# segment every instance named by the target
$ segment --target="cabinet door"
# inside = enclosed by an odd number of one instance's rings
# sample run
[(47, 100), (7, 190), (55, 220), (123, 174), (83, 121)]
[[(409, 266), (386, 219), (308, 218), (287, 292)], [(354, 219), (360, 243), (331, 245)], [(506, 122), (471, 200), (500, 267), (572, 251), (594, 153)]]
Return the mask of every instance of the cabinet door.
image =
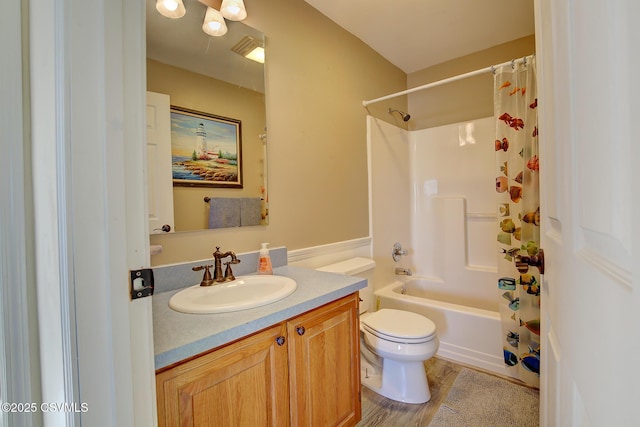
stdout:
[(361, 417), (359, 353), (358, 298), (356, 293), (293, 319), (287, 323), (289, 342), (289, 369), (291, 396), (291, 425), (296, 426), (346, 426), (355, 425)]
[(284, 337), (286, 330), (285, 324), (280, 324), (273, 327), (157, 374), (156, 378), (159, 426), (285, 426), (289, 424), (289, 399), (287, 365), (287, 345), (277, 342), (279, 337)]

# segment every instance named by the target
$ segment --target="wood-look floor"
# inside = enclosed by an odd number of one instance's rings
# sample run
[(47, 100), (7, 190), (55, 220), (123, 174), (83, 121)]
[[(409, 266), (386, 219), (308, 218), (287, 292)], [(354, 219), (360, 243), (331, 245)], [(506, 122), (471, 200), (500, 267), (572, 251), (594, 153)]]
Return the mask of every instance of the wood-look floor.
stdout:
[(408, 404), (399, 402), (383, 397), (363, 386), (362, 391), (362, 419), (357, 427), (382, 426), (388, 427), (397, 426), (407, 427), (414, 426), (427, 426), (446, 397), (462, 366), (439, 358), (434, 357), (426, 362), (425, 366), (432, 396), (429, 402), (425, 404)]
[[(399, 426), (404, 427), (428, 426), (441, 404), (445, 399), (462, 367), (472, 368), (439, 358), (434, 357), (426, 362), (425, 366), (432, 396), (429, 402), (425, 404), (408, 404), (395, 401), (383, 397), (363, 386), (362, 391), (362, 418), (357, 427), (368, 427), (372, 426), (389, 427)], [(515, 380), (504, 378), (515, 383), (520, 383)]]

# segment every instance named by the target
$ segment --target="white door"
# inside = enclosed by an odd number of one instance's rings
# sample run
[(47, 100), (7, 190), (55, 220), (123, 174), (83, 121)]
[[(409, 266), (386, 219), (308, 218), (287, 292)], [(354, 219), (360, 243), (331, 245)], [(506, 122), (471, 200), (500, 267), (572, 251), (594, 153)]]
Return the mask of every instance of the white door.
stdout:
[[(149, 246), (144, 193), (145, 123), (144, 52), (144, 5), (140, 2), (121, 0), (30, 0), (19, 2), (29, 10), (28, 20), (22, 19), (28, 41), (29, 69), (23, 69), (22, 76), (28, 79), (31, 148), (24, 160), (33, 172), (31, 176), (34, 203), (26, 218), (34, 223), (34, 272), (36, 289), (29, 289), (37, 297), (38, 345), (40, 352), (41, 395), (31, 397), (52, 405), (66, 403), (71, 411), (40, 410), (34, 417), (34, 426), (41, 417), (45, 426), (156, 426), (154, 363), (151, 298), (130, 300), (129, 270), (149, 265)], [(22, 246), (22, 253), (31, 254)]]
[(546, 271), (543, 280), (541, 311), (542, 331), (541, 426), (628, 426), (639, 425), (637, 396), (633, 394), (638, 382), (638, 311), (637, 283), (632, 282), (632, 251), (633, 209), (638, 207), (638, 192), (632, 177), (632, 144), (638, 143), (631, 112), (637, 109), (640, 101), (630, 76), (637, 71), (637, 43), (640, 34), (632, 16), (638, 17), (636, 0), (618, 0), (610, 2), (591, 0), (536, 0), (536, 45), (538, 66), (539, 120), (541, 143), (541, 185), (542, 247), (545, 251)]
[[(146, 116), (147, 136), (147, 183), (149, 230), (155, 234), (174, 230), (173, 191), (171, 157), (170, 96), (164, 94), (147, 92)], [(162, 228), (168, 225), (169, 231)]]

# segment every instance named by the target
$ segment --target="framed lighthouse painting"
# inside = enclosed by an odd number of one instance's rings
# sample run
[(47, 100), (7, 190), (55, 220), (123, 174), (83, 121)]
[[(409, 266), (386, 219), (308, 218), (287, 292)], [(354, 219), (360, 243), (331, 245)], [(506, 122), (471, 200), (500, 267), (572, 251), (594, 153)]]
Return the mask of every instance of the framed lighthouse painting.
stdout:
[(236, 119), (229, 118), (173, 106), (171, 106), (171, 139), (172, 173), (174, 186), (186, 186), (242, 188), (241, 121)]

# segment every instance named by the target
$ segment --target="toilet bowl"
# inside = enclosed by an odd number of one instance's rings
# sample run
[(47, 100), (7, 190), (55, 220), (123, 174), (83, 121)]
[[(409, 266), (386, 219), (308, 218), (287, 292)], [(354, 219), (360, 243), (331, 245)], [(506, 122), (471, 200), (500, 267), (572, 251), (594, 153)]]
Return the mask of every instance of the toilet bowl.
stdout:
[(435, 324), (429, 319), (419, 314), (402, 310), (384, 309), (372, 312), (373, 298), (372, 271), (375, 266), (375, 261), (365, 258), (353, 258), (348, 260), (322, 267), (317, 270), (346, 274), (367, 278), (368, 284), (360, 293), (361, 303), (360, 307), (361, 363), (361, 381), (364, 386), (381, 395), (400, 402), (418, 404), (427, 402), (431, 397), (425, 369), (424, 362), (435, 355), (439, 346)]
[(361, 339), (361, 376), (362, 384), (385, 397), (402, 402), (418, 404), (427, 402), (431, 397), (425, 370), (424, 362), (434, 356), (438, 349), (439, 342), (435, 332), (435, 324), (427, 318), (415, 313), (391, 309), (383, 309), (369, 315), (362, 316), (360, 321)]

